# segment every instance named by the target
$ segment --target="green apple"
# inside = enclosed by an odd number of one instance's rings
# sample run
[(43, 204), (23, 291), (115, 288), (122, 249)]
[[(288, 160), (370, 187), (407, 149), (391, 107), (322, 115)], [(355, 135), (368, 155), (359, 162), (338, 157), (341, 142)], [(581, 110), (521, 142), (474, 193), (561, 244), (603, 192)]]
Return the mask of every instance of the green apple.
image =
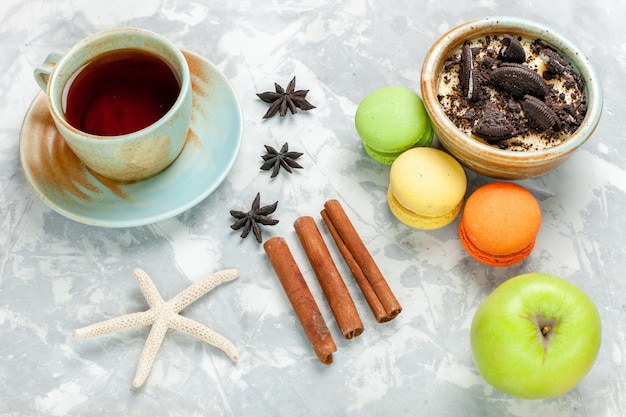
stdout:
[(495, 289), (478, 308), (472, 322), (470, 335), (472, 352), (478, 369), (485, 380), (498, 389), (521, 398), (551, 398), (566, 393), (579, 383), (594, 364), (601, 344), (601, 323), (598, 311), (590, 297), (577, 286), (562, 278), (542, 273), (528, 273), (509, 279)]

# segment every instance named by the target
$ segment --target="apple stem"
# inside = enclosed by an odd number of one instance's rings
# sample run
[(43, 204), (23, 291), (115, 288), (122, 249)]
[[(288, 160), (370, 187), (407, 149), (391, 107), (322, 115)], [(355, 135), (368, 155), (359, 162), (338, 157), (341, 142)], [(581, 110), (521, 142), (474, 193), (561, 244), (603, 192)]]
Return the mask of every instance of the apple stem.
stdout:
[(537, 314), (530, 316), (521, 316), (524, 318), (534, 323), (538, 339), (539, 337), (539, 342), (543, 345), (544, 351), (547, 351), (551, 339), (559, 322), (558, 318), (546, 317), (541, 314)]

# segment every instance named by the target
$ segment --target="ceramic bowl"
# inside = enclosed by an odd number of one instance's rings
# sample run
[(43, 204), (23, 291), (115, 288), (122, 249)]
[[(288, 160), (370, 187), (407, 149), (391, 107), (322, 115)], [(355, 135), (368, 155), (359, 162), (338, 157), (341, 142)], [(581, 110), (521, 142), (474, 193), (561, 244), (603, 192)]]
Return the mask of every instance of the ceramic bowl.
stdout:
[[(432, 122), (435, 133), (442, 146), (468, 168), (480, 174), (501, 179), (521, 179), (541, 175), (560, 165), (589, 139), (598, 124), (601, 115), (603, 98), (601, 84), (590, 62), (580, 50), (564, 37), (553, 30), (539, 23), (516, 17), (488, 17), (466, 22), (452, 29), (436, 41), (427, 54), (422, 68), (421, 79), (421, 90), (424, 103)], [(584, 78), (588, 109), (581, 126), (563, 142), (546, 150), (515, 151), (498, 148), (479, 141), (457, 128), (446, 115), (438, 99), (438, 83), (443, 66), (449, 57), (460, 50), (465, 40), (469, 40), (491, 35), (503, 35), (505, 34), (532, 39), (540, 39), (547, 45), (557, 50), (572, 66), (574, 70)]]

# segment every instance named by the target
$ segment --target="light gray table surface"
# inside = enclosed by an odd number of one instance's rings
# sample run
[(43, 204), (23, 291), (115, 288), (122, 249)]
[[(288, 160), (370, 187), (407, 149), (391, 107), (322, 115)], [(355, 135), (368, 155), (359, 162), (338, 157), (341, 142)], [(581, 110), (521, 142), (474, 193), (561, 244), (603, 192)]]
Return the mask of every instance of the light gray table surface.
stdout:
[[(79, 1), (7, 0), (0, 3), (0, 416), (340, 416), (622, 416), (626, 414), (626, 136), (625, 132), (626, 52), (623, 0), (592, 2), (576, 0), (508, 2), (493, 0), (471, 2), (401, 0), (388, 2), (370, 0), (260, 1), (111, 0), (100, 2)], [(561, 167), (543, 176), (521, 181), (539, 200), (544, 218), (535, 249), (526, 262), (499, 269), (478, 264), (464, 253), (457, 235), (458, 221), (436, 231), (413, 230), (396, 221), (385, 204), (389, 169), (367, 158), (354, 128), (354, 114), (359, 101), (379, 86), (399, 85), (419, 91), (421, 64), (430, 45), (446, 30), (468, 19), (494, 15), (520, 16), (548, 24), (580, 47), (594, 64), (604, 88), (604, 113), (594, 136)], [(202, 202), (176, 217), (153, 224), (128, 228), (105, 228), (85, 225), (55, 213), (36, 196), (23, 175), (19, 155), (20, 128), (26, 111), (39, 90), (31, 73), (50, 51), (63, 51), (89, 34), (117, 26), (140, 27), (162, 33), (184, 49), (197, 53), (216, 65), (232, 83), (243, 112), (243, 139), (236, 163), (222, 184)], [(603, 339), (597, 362), (582, 383), (566, 395), (550, 400), (520, 400), (491, 388), (478, 373), (469, 348), (469, 328), (475, 308), (502, 281), (530, 270), (551, 273), (575, 282), (593, 298), (602, 316)], [(340, 200), (405, 309), (390, 323), (377, 324), (340, 257), (335, 258), (359, 309), (366, 331), (355, 340), (343, 340), (291, 225), (298, 216), (309, 215), (319, 222), (319, 213), (326, 199)], [(241, 278), (217, 288), (182, 312), (226, 336), (236, 344), (241, 359), (235, 364), (222, 352), (180, 332), (167, 334), (145, 386), (135, 390), (130, 384), (149, 328), (143, 327), (93, 339), (75, 340), (72, 330), (95, 322), (148, 308), (131, 273), (136, 266), (148, 271), (166, 300), (204, 276), (223, 268), (240, 268)], [(231, 228), (230, 209), (247, 209), (257, 191), (265, 204), (278, 200), (278, 225), (263, 228), (264, 238), (283, 236), (291, 247), (338, 345), (333, 364), (327, 367), (316, 359), (261, 247), (252, 237), (243, 240)], [(293, 116), (261, 120), (267, 107), (254, 94), (272, 89), (274, 80), (284, 87), (294, 74), (316, 109)], [(272, 179), (259, 168), (264, 144), (280, 147), (284, 142), (304, 153), (301, 170)], [(469, 192), (493, 179), (467, 171)]]

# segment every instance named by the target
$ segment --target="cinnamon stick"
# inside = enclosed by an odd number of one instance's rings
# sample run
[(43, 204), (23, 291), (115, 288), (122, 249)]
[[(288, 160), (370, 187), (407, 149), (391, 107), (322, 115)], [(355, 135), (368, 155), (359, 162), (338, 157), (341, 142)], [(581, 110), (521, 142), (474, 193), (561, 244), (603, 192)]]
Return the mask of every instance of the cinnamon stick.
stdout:
[(319, 230), (313, 218), (309, 216), (303, 216), (294, 221), (294, 227), (307, 257), (312, 267), (341, 332), (346, 339), (351, 339), (362, 334), (364, 328), (352, 298), (335, 264)]
[(339, 235), (336, 228), (330, 219), (326, 210), (321, 210), (321, 215), (337, 247), (345, 261), (363, 294), (365, 299), (369, 306), (377, 322), (382, 323), (390, 320), (388, 315), (378, 297), (360, 267)]
[(263, 244), (265, 251), (298, 318), (310, 343), (321, 362), (328, 365), (332, 363), (332, 353), (337, 350), (335, 343), (305, 280), (300, 271), (284, 238), (280, 237), (272, 237)]
[(337, 236), (345, 245), (361, 271), (366, 278), (379, 301), (382, 305), (386, 313), (383, 321), (388, 321), (394, 318), (401, 312), (402, 308), (368, 250), (341, 205), (338, 200), (328, 200), (324, 206), (325, 216), (337, 231)]

